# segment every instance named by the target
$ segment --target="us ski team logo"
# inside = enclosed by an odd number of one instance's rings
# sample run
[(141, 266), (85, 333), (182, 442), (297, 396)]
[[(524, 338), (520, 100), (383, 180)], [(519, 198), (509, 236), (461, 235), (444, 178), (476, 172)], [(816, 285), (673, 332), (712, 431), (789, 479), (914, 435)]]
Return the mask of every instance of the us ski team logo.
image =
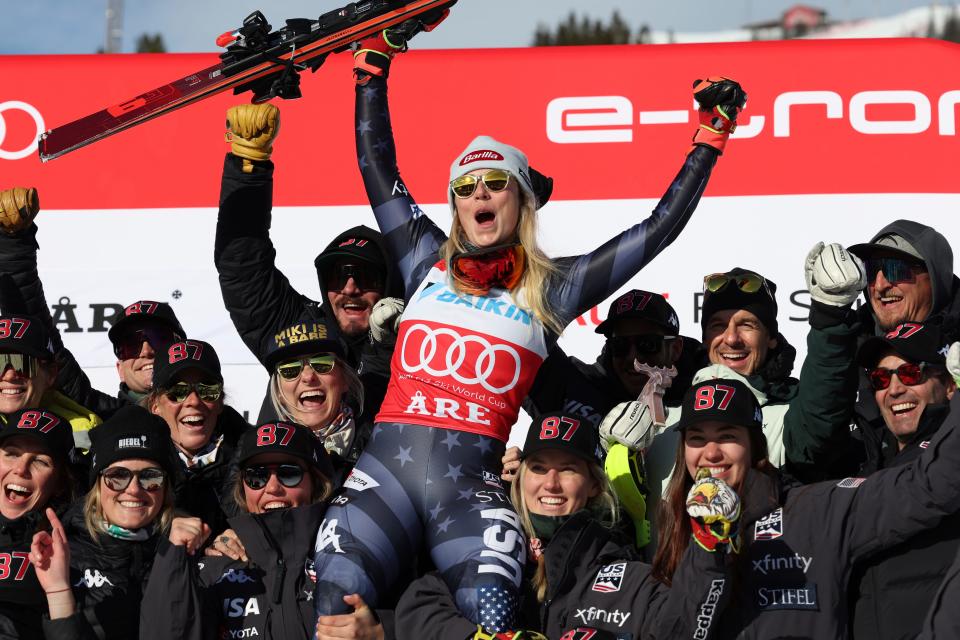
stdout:
[(778, 508), (755, 523), (755, 541), (772, 540), (783, 536), (783, 529), (782, 508)]
[(617, 563), (604, 566), (598, 572), (591, 590), (598, 592), (607, 593), (616, 592), (620, 590), (626, 567), (626, 563)]

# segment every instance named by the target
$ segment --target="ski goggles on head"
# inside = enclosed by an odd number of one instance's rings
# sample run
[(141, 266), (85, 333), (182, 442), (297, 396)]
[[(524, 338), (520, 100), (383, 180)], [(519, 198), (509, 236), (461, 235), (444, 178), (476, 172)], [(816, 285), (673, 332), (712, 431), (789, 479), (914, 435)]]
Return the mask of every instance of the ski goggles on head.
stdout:
[(926, 272), (926, 267), (921, 263), (894, 257), (878, 257), (865, 259), (865, 266), (867, 273), (867, 281), (870, 286), (875, 283), (878, 273), (882, 272), (883, 276), (890, 284), (905, 283), (914, 283), (918, 274)]
[(216, 402), (222, 396), (223, 388), (223, 383), (177, 382), (163, 391), (163, 394), (172, 402), (177, 404), (182, 403), (195, 391), (202, 402)]
[(384, 275), (383, 270), (373, 265), (357, 264), (351, 263), (347, 264), (336, 264), (328, 268), (324, 275), (324, 283), (327, 291), (340, 292), (347, 286), (349, 280), (353, 278), (354, 286), (362, 292), (370, 291), (379, 292), (383, 290), (384, 284)]
[(252, 490), (261, 490), (268, 484), (271, 475), (275, 475), (277, 479), (284, 487), (291, 488), (298, 486), (302, 482), (305, 472), (300, 466), (293, 464), (276, 464), (272, 465), (252, 465), (243, 469), (242, 476), (244, 484)]
[(143, 343), (147, 342), (156, 351), (182, 340), (181, 336), (171, 329), (164, 327), (145, 327), (119, 336), (114, 344), (114, 353), (119, 360), (124, 360), (138, 358), (141, 352)]
[(39, 369), (40, 364), (40, 360), (32, 356), (18, 353), (0, 353), (0, 376), (5, 371), (7, 367), (11, 367), (15, 372), (23, 376), (30, 377), (34, 377)]
[(755, 293), (763, 289), (772, 297), (774, 297), (764, 277), (754, 273), (745, 273), (734, 275), (723, 273), (714, 273), (704, 277), (703, 284), (703, 289), (704, 293), (708, 292), (715, 293), (723, 290), (731, 283), (735, 285), (740, 291), (750, 294)]
[(867, 370), (867, 375), (874, 390), (878, 391), (883, 390), (888, 388), (892, 380), (893, 375), (897, 376), (901, 383), (907, 386), (913, 386), (921, 384), (928, 379), (928, 372), (932, 369), (931, 365), (924, 363), (917, 364), (911, 363), (905, 363), (894, 369), (890, 369), (878, 367)]
[(336, 357), (331, 353), (318, 354), (304, 358), (300, 358), (284, 361), (277, 364), (275, 369), (278, 375), (286, 380), (295, 380), (300, 376), (305, 366), (308, 365), (318, 374), (326, 374), (331, 372), (334, 368), (336, 361)]
[(502, 191), (508, 187), (511, 177), (510, 173), (501, 169), (493, 169), (481, 175), (463, 175), (451, 181), (450, 186), (455, 196), (462, 198), (467, 198), (473, 195), (479, 183), (482, 181), (486, 189), (491, 192), (498, 192)]
[(145, 491), (157, 491), (165, 485), (166, 472), (159, 468), (149, 467), (138, 471), (134, 471), (123, 467), (111, 467), (103, 470), (100, 474), (108, 488), (116, 492), (121, 492), (127, 489), (135, 476), (139, 487)]
[(613, 357), (624, 357), (628, 355), (632, 346), (636, 355), (648, 355), (659, 353), (665, 344), (675, 339), (675, 336), (667, 336), (655, 334), (645, 334), (643, 335), (617, 336), (612, 336), (607, 339), (608, 346)]

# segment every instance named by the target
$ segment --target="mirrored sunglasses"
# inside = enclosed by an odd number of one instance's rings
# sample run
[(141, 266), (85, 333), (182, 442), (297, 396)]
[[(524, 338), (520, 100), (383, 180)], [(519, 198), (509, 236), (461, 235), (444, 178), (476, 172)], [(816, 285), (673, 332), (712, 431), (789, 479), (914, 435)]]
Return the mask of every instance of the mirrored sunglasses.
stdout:
[(252, 490), (259, 490), (264, 488), (269, 481), (271, 475), (276, 475), (277, 479), (284, 487), (291, 488), (298, 486), (303, 481), (304, 471), (300, 466), (293, 464), (278, 464), (276, 465), (255, 465), (244, 468), (242, 474), (244, 484)]
[(184, 382), (178, 382), (163, 391), (168, 400), (174, 403), (182, 403), (189, 397), (191, 393), (196, 392), (200, 400), (207, 402), (215, 402), (220, 399), (223, 391), (223, 383), (213, 383), (209, 384), (196, 382), (192, 383)]
[(0, 376), (5, 371), (7, 367), (11, 367), (15, 372), (23, 376), (30, 377), (34, 377), (39, 369), (40, 364), (40, 360), (32, 356), (16, 353), (0, 353)]
[(324, 285), (328, 291), (339, 292), (345, 288), (348, 282), (352, 278), (356, 288), (362, 291), (382, 292), (384, 285), (384, 274), (382, 270), (373, 265), (359, 264), (336, 264), (325, 271)]
[(887, 389), (891, 383), (893, 375), (897, 376), (901, 383), (907, 386), (913, 386), (921, 384), (926, 381), (928, 377), (927, 373), (929, 366), (925, 363), (918, 364), (910, 363), (905, 363), (894, 369), (882, 368), (878, 367), (867, 370), (867, 374), (873, 389), (877, 391)]
[(120, 492), (126, 490), (135, 476), (139, 487), (146, 491), (157, 491), (165, 485), (166, 472), (159, 468), (151, 467), (137, 471), (133, 471), (124, 467), (112, 467), (102, 471), (101, 476), (105, 484), (113, 491)]
[(181, 336), (174, 331), (166, 327), (144, 327), (144, 328), (121, 335), (114, 344), (114, 353), (119, 360), (125, 360), (139, 357), (144, 342), (147, 342), (156, 351), (163, 349), (174, 343), (183, 340)]
[(704, 277), (703, 284), (703, 291), (715, 293), (723, 290), (731, 283), (735, 285), (739, 290), (745, 293), (755, 293), (762, 288), (766, 288), (768, 293), (770, 292), (765, 279), (760, 275), (752, 273), (748, 273), (733, 275), (722, 273), (714, 273)]
[(914, 283), (918, 274), (926, 272), (926, 267), (920, 263), (892, 257), (880, 257), (878, 258), (870, 258), (865, 261), (865, 266), (867, 273), (868, 284), (873, 285), (877, 278), (878, 273), (882, 273), (884, 278), (891, 284), (906, 283)]
[(478, 184), (482, 181), (487, 190), (493, 192), (500, 192), (507, 188), (510, 182), (511, 174), (505, 170), (497, 169), (493, 169), (481, 175), (463, 175), (451, 181), (450, 185), (453, 192), (458, 198), (467, 198), (473, 195), (476, 190)]
[(278, 364), (275, 370), (280, 376), (286, 380), (294, 380), (298, 378), (307, 364), (318, 374), (326, 374), (331, 372), (335, 365), (336, 359), (333, 354), (319, 354), (305, 358), (301, 358), (284, 361)]

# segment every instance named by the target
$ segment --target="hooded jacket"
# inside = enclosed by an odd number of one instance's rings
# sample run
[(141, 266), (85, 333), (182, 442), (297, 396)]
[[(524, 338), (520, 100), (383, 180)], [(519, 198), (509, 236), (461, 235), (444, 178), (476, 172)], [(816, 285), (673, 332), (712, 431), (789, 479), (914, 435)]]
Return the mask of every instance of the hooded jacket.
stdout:
[[(851, 638), (885, 640), (915, 637), (920, 631), (925, 613), (934, 600), (934, 596), (948, 569), (943, 559), (954, 556), (960, 548), (960, 514), (953, 514), (937, 525), (855, 566), (851, 580), (850, 598), (853, 618)], [(945, 403), (926, 407), (914, 438), (900, 450), (890, 431), (884, 428), (883, 445), (876, 457), (864, 465), (861, 475), (868, 475), (884, 468), (900, 468), (920, 458), (949, 415), (949, 406)]]
[[(256, 162), (251, 173), (243, 173), (240, 158), (227, 153), (224, 165), (214, 251), (214, 258), (225, 306), (243, 342), (260, 361), (264, 363), (266, 338), (284, 328), (310, 317), (322, 320), (336, 319), (325, 300), (327, 294), (320, 283), (324, 302), (315, 301), (295, 290), (288, 280), (275, 266), (276, 251), (269, 237), (272, 212), (273, 162)], [(348, 362), (357, 369), (365, 390), (365, 408), (354, 407), (358, 420), (357, 455), (368, 437), (373, 418), (386, 390), (392, 346), (373, 344), (364, 335), (344, 340)], [(355, 227), (338, 236), (323, 252), (331, 251), (342, 237), (362, 232), (380, 247), (388, 267), (386, 296), (402, 297), (393, 263), (378, 231), (364, 227)], [(268, 390), (257, 423), (277, 418), (270, 403)]]
[(293, 640), (313, 638), (314, 618), (312, 598), (315, 578), (310, 557), (313, 541), (326, 509), (325, 503), (255, 515), (246, 514), (230, 519), (230, 526), (238, 535), (245, 548), (249, 562), (236, 561), (226, 557), (188, 556), (184, 548), (162, 540), (144, 595), (144, 603), (141, 609), (141, 640), (157, 639), (204, 640), (211, 638), (249, 638)]
[(78, 610), (71, 616), (54, 620), (44, 619), (43, 626), (46, 637), (61, 640), (128, 640), (139, 636), (139, 613), (145, 585), (153, 563), (160, 534), (155, 532), (145, 541), (119, 540), (103, 532), (94, 540), (85, 526), (82, 499), (73, 505), (63, 521), (70, 549), (70, 578)]
[(741, 528), (744, 546), (739, 557), (736, 596), (720, 620), (721, 637), (746, 639), (811, 638), (822, 640), (848, 637), (847, 587), (853, 565), (883, 552), (940, 523), (943, 518), (960, 510), (960, 487), (955, 480), (960, 458), (960, 394), (951, 401), (951, 415), (917, 459), (905, 466), (880, 471), (866, 478), (849, 478), (785, 488), (775, 478), (752, 470), (746, 477), (741, 495), (744, 506)]
[[(688, 548), (670, 589), (652, 578), (649, 565), (639, 560), (632, 546), (618, 541), (586, 510), (581, 510), (562, 525), (544, 549), (548, 589), (545, 601), (539, 604), (528, 579), (523, 582), (517, 628), (538, 630), (549, 638), (630, 638), (635, 640), (659, 638), (710, 638), (731, 591), (726, 554), (709, 553), (694, 545)], [(446, 585), (436, 573), (430, 573), (415, 581), (404, 594), (396, 610), (397, 628), (416, 629), (418, 639), (452, 640), (472, 637), (477, 628), (460, 614)]]

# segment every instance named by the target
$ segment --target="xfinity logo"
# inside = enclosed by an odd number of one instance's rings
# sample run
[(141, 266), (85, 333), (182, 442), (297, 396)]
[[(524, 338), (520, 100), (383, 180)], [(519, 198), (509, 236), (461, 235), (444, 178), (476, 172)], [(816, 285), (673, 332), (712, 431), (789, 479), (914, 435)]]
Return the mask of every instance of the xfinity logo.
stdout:
[(752, 559), (753, 570), (766, 575), (787, 570), (800, 570), (806, 573), (812, 562), (812, 557), (808, 558), (797, 553), (786, 556), (774, 556), (769, 553), (759, 559)]
[[(936, 112), (937, 132), (942, 136), (956, 135), (955, 109), (960, 102), (960, 91), (954, 90), (932, 97), (916, 90), (882, 90), (857, 92), (847, 100), (835, 91), (819, 90), (815, 91), (789, 91), (777, 95), (773, 102), (772, 129), (774, 137), (792, 137), (791, 115), (795, 106), (816, 109), (828, 119), (846, 119), (856, 132), (867, 135), (904, 134), (920, 134), (931, 128)], [(561, 144), (588, 143), (628, 143), (633, 141), (636, 126), (688, 124), (691, 120), (689, 109), (652, 111), (636, 110), (632, 101), (623, 95), (563, 97), (555, 98), (548, 103), (546, 113), (547, 136), (553, 142)], [(767, 129), (767, 115), (750, 115), (749, 120), (741, 123), (731, 138), (754, 138)], [(891, 120), (868, 116), (868, 108), (891, 105), (911, 107), (912, 116), (904, 119)]]
[(622, 612), (618, 610), (607, 610), (591, 607), (588, 609), (577, 609), (575, 617), (580, 619), (583, 623), (588, 624), (595, 622), (602, 622), (608, 624), (615, 624), (619, 627), (622, 627), (631, 614), (631, 612)]

